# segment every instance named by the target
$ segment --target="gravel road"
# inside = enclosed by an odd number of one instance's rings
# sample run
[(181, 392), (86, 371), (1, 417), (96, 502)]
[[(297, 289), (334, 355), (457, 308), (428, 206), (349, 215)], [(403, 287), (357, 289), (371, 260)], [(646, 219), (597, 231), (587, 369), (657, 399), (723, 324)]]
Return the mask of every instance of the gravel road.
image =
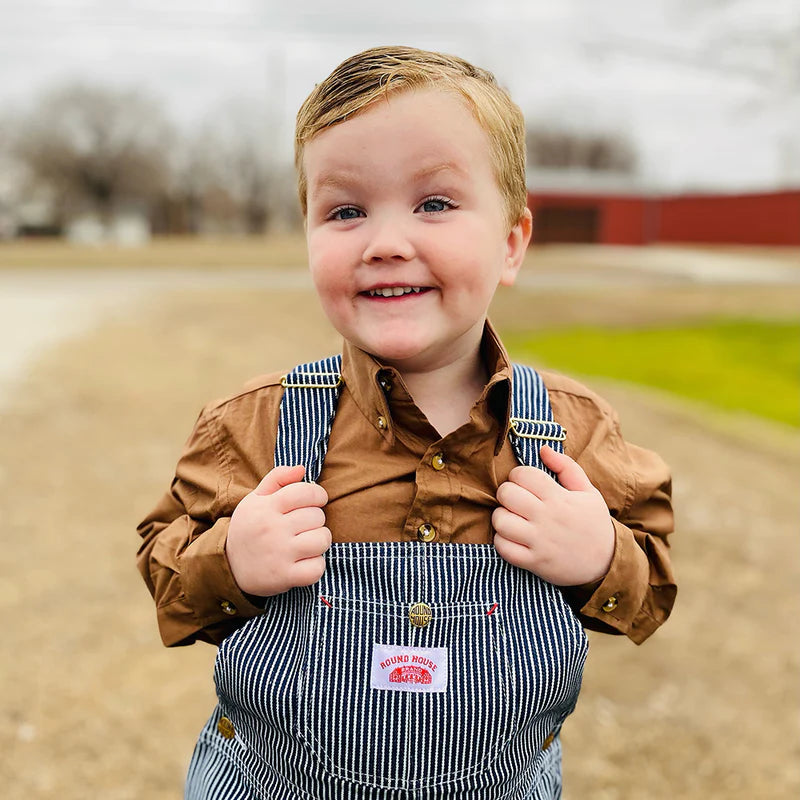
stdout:
[[(208, 271), (182, 267), (102, 270), (94, 269), (0, 269), (0, 357), (0, 402), (4, 391), (37, 355), (61, 339), (86, 331), (103, 319), (161, 293), (208, 289), (303, 289), (312, 286), (307, 272), (281, 268)], [(563, 247), (546, 250), (541, 260), (543, 267), (522, 272), (517, 283), (524, 289), (583, 289), (640, 286), (653, 288), (683, 285), (738, 286), (800, 286), (800, 266), (753, 254), (732, 254), (670, 247), (609, 247), (583, 248)]]
[[(137, 522), (167, 487), (182, 442), (201, 403), (230, 390), (260, 370), (280, 368), (332, 351), (339, 339), (309, 308), (314, 302), (306, 275), (295, 271), (215, 273), (194, 271), (17, 273), (1, 270), (0, 292), (0, 492), (4, 546), (0, 550), (0, 616), (4, 621), (0, 666), (0, 786), (8, 800), (178, 800), (192, 744), (213, 703), (213, 647), (166, 650), (159, 643), (151, 601), (133, 566)], [(706, 798), (792, 800), (800, 793), (800, 738), (798, 734), (800, 610), (797, 534), (800, 517), (800, 439), (796, 432), (769, 429), (745, 417), (731, 429), (704, 415), (636, 389), (594, 383), (618, 407), (627, 439), (660, 451), (674, 470), (677, 525), (673, 554), (680, 588), (674, 618), (640, 649), (616, 637), (594, 636), (579, 709), (564, 728), (566, 800), (698, 800)], [(663, 307), (673, 287), (699, 284), (715, 308), (724, 284), (678, 270), (633, 269), (619, 256), (605, 266), (578, 264), (563, 251), (525, 281), (543, 288), (560, 286), (539, 303), (542, 314), (563, 315), (576, 303), (561, 291), (608, 285), (612, 314), (621, 294), (614, 286), (657, 288), (641, 315)], [(762, 291), (735, 269), (739, 307), (749, 308)], [(797, 282), (774, 286), (760, 302), (771, 308), (788, 294), (797, 303)], [(530, 314), (531, 292), (518, 301)], [(687, 294), (674, 295), (682, 311)]]

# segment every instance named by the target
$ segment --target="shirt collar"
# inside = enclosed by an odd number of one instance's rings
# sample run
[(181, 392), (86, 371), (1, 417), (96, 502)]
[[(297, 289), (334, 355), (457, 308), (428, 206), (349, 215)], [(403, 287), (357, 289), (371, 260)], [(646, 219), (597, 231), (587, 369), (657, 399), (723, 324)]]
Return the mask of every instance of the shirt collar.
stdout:
[(507, 352), (491, 322), (487, 319), (481, 345), (484, 362), (490, 377), (479, 401), (486, 400), (489, 404), (490, 409), (500, 423), (497, 441), (495, 447), (495, 455), (499, 454), (508, 435), (511, 416), (512, 382), (513, 368), (508, 356)]
[[(393, 380), (400, 378), (392, 368), (385, 367), (376, 359), (345, 339), (343, 346), (342, 378), (356, 404), (367, 419), (380, 430), (384, 438), (391, 444), (395, 441), (391, 413), (391, 404), (386, 396)], [(477, 403), (487, 403), (490, 411), (500, 423), (494, 453), (499, 455), (508, 433), (511, 413), (511, 389), (512, 367), (505, 349), (492, 324), (487, 319), (481, 343), (481, 350), (489, 379)], [(380, 427), (379, 421), (381, 417), (386, 421), (386, 427)]]

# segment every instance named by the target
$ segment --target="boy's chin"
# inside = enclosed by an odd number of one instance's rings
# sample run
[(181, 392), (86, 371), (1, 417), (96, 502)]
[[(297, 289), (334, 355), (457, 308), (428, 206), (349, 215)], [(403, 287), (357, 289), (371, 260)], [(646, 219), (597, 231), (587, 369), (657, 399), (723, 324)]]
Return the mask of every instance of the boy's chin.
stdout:
[(423, 354), (417, 349), (390, 347), (386, 348), (376, 347), (370, 347), (368, 348), (362, 348), (377, 360), (388, 366), (402, 367), (420, 360)]
[(428, 355), (428, 349), (422, 343), (407, 341), (394, 340), (386, 342), (365, 341), (353, 343), (385, 365), (399, 368), (406, 368), (425, 361)]
[(417, 347), (407, 346), (396, 346), (362, 348), (382, 364), (388, 367), (393, 367), (401, 373), (426, 372), (439, 368), (457, 359), (458, 354), (451, 355), (446, 348), (415, 346)]
[(432, 334), (415, 336), (407, 331), (396, 335), (354, 337), (348, 341), (368, 353), (384, 365), (394, 367), (401, 372), (428, 371), (443, 367), (479, 351), (483, 325), (461, 335), (442, 339)]

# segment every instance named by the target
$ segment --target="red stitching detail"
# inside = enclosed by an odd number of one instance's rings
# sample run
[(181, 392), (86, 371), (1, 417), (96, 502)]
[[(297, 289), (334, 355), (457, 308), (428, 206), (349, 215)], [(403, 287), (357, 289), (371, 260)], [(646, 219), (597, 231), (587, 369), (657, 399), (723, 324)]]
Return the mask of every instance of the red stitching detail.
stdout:
[(494, 604), (489, 610), (487, 613), (487, 616), (492, 614), (498, 607), (498, 603), (494, 603)]
[(324, 604), (331, 608), (333, 607), (331, 603), (324, 598), (326, 597), (320, 596), (320, 598)]

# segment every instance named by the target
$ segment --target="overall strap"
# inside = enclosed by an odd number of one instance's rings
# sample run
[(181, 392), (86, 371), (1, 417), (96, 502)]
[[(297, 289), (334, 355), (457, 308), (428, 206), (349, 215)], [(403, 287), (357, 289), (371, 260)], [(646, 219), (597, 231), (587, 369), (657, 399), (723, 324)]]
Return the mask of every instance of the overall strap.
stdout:
[(558, 452), (563, 452), (563, 442), (566, 437), (566, 430), (554, 420), (546, 388), (539, 374), (533, 368), (523, 365), (513, 364), (512, 407), (509, 435), (516, 455), (521, 464), (542, 469), (552, 476), (552, 472), (543, 466), (540, 459), (539, 450), (544, 443)]
[[(306, 467), (305, 481), (317, 481), (326, 452), (341, 385), (341, 355), (336, 355), (322, 360), (300, 365), (281, 379), (285, 391), (281, 403), (274, 466), (302, 464)], [(510, 439), (516, 455), (521, 464), (548, 470), (542, 466), (539, 456), (539, 448), (545, 443), (562, 453), (566, 432), (562, 426), (553, 420), (552, 411), (543, 381), (535, 370), (528, 366), (513, 364), (512, 409), (510, 425)]]
[(276, 466), (303, 464), (306, 468), (304, 481), (317, 482), (327, 450), (328, 442), (341, 386), (341, 354), (318, 361), (300, 365), (282, 378), (281, 383), (285, 390), (281, 403), (274, 462)]

